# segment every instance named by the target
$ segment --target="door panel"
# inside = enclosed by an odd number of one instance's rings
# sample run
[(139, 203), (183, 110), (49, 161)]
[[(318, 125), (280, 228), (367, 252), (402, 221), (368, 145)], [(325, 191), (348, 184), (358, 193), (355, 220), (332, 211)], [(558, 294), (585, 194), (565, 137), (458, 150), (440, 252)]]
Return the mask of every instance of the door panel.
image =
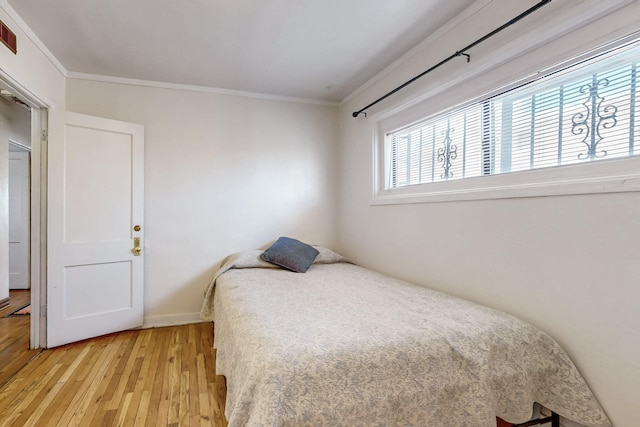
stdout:
[[(89, 242), (131, 239), (131, 171), (132, 135), (118, 133), (67, 125), (66, 129), (67, 137), (65, 167), (65, 243)], [(85, 159), (99, 159), (100, 167), (96, 168), (96, 163)], [(82, 181), (75, 178), (83, 177)], [(96, 194), (89, 193), (96, 190)]]
[(131, 309), (133, 303), (130, 291), (131, 287), (132, 267), (131, 262), (123, 261), (124, 262), (105, 263), (70, 266), (65, 268), (64, 295), (65, 306), (64, 319), (72, 319), (81, 318), (98, 313), (107, 313)]
[[(104, 334), (141, 326), (143, 321), (143, 253), (134, 254), (134, 237), (143, 241), (143, 174), (144, 136), (143, 126), (68, 112), (52, 111), (50, 115), (49, 136), (48, 247), (47, 346), (51, 347)], [(136, 225), (142, 226), (140, 231), (133, 230)]]

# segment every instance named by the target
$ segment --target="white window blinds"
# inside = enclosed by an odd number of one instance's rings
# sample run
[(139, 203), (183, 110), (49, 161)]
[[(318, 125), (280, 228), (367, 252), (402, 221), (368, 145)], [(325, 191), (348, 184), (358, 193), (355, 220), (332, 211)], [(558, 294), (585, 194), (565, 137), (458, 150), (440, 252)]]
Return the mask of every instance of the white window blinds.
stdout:
[(637, 69), (640, 64), (640, 46), (634, 45), (614, 50), (539, 78), (530, 83), (450, 112), (437, 115), (406, 128), (386, 134), (388, 181), (385, 186), (389, 189), (411, 185), (498, 174), (632, 156), (640, 152), (634, 145), (640, 136), (637, 124), (640, 101), (636, 93)]

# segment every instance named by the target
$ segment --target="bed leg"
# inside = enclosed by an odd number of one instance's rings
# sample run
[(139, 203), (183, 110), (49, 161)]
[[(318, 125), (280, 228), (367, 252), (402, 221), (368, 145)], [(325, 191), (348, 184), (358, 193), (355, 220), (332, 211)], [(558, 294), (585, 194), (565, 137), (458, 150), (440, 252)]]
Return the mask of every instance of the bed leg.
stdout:
[[(519, 424), (510, 424), (505, 422), (498, 417), (498, 427), (500, 427), (503, 425), (509, 425), (512, 427), (528, 427), (537, 425), (544, 424), (551, 422), (551, 427), (560, 427), (560, 415), (552, 411), (550, 416), (543, 418), (536, 419)], [(499, 423), (503, 422), (504, 424)]]

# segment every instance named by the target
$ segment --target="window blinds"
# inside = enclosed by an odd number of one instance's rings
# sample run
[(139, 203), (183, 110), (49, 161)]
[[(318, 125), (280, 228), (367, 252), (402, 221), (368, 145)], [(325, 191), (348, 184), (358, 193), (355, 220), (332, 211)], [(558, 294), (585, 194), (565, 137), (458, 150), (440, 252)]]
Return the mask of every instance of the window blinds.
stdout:
[(636, 93), (637, 69), (640, 64), (640, 47), (636, 45), (615, 50), (542, 77), (528, 84), (455, 110), (429, 118), (410, 127), (389, 133), (385, 142), (390, 145), (388, 164), (389, 170), (387, 188), (520, 171), (632, 156), (638, 153), (634, 145), (640, 136), (637, 124), (640, 101)]

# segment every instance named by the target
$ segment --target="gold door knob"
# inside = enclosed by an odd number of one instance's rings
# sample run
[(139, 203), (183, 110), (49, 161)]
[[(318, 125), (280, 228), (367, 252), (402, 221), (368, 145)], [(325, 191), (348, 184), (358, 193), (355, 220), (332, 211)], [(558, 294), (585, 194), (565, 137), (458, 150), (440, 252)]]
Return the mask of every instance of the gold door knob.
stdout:
[(134, 246), (133, 250), (134, 256), (140, 256), (142, 249), (140, 245), (140, 238), (138, 237), (136, 237), (132, 240), (134, 240)]

